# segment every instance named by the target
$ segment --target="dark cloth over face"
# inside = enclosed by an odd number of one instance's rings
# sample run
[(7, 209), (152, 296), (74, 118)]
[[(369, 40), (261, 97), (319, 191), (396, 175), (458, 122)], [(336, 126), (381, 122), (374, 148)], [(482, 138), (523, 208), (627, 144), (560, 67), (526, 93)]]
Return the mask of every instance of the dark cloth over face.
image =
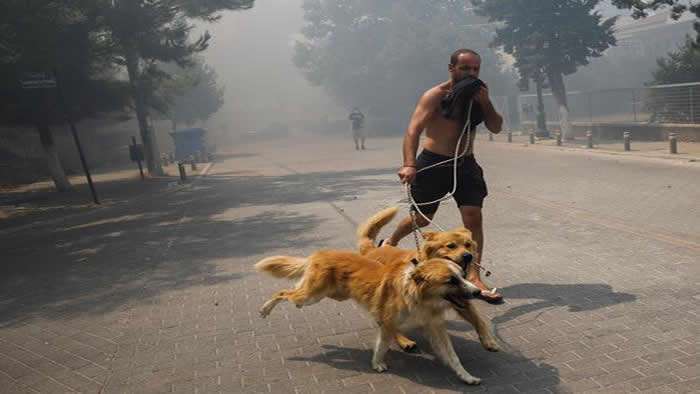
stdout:
[[(474, 98), (485, 84), (479, 79), (469, 77), (465, 77), (453, 86), (452, 90), (442, 99), (440, 105), (442, 114), (445, 118), (456, 121), (463, 128), (467, 120), (469, 108), (469, 101)], [(484, 116), (480, 105), (475, 101), (472, 106), (470, 128), (474, 128), (483, 121)]]

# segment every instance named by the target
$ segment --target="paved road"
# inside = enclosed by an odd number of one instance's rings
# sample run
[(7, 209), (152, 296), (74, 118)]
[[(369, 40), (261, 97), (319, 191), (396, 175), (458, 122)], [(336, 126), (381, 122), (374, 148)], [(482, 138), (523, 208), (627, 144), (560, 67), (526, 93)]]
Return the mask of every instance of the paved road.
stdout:
[[(373, 323), (354, 304), (328, 301), (300, 310), (282, 304), (267, 321), (256, 316), (262, 300), (288, 283), (254, 274), (252, 264), (263, 256), (282, 253), (304, 255), (320, 247), (353, 248), (355, 225), (379, 209), (403, 198), (394, 174), (399, 158), (398, 139), (372, 139), (366, 152), (351, 151), (351, 140), (253, 141), (222, 157), (207, 175), (183, 189), (170, 189), (106, 209), (0, 233), (3, 257), (0, 266), (0, 392), (317, 392), (633, 392), (700, 392), (698, 360), (700, 251), (700, 167), (695, 163), (615, 156), (479, 141), (477, 152), (489, 182), (490, 194), (486, 204), (486, 262), (495, 274), (488, 280), (503, 289), (508, 304), (481, 308), (493, 321), (505, 351), (495, 354), (482, 350), (471, 327), (455, 319), (450, 325), (452, 339), (467, 370), (484, 379), (481, 387), (465, 387), (434, 359), (418, 331), (420, 353), (389, 352), (390, 371), (379, 375), (368, 368), (374, 333)], [(445, 203), (437, 217), (446, 227), (459, 225), (455, 207)]]

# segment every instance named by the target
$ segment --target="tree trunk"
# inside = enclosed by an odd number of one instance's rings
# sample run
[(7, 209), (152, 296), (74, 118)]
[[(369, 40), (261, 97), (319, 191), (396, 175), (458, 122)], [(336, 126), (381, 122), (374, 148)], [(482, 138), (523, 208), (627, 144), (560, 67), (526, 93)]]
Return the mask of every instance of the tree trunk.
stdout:
[(573, 137), (571, 126), (569, 119), (569, 113), (565, 86), (562, 73), (557, 71), (548, 71), (548, 77), (552, 93), (559, 107), (560, 115), (560, 126), (563, 140), (572, 140), (574, 136)]
[(72, 190), (72, 186), (67, 178), (64, 170), (62, 167), (58, 154), (50, 129), (47, 125), (39, 125), (37, 128), (46, 159), (49, 172), (54, 182), (57, 191), (63, 192)]
[(144, 154), (149, 173), (152, 175), (163, 175), (161, 164), (158, 158), (160, 157), (156, 139), (151, 129), (148, 124), (148, 111), (146, 101), (144, 97), (140, 80), (139, 59), (135, 49), (129, 48), (126, 52), (126, 63), (132, 97), (134, 101), (135, 108), (140, 134), (144, 148)]
[(549, 138), (549, 133), (547, 129), (545, 109), (543, 101), (542, 84), (542, 78), (535, 79), (537, 98), (537, 130), (536, 135), (539, 137)]

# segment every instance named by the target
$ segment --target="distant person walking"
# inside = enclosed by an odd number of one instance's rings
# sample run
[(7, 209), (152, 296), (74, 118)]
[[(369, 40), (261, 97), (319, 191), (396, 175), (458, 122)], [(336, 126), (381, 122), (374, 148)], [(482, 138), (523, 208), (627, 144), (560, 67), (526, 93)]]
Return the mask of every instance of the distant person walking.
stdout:
[(364, 130), (364, 123), (365, 117), (363, 113), (356, 107), (354, 107), (348, 118), (352, 123), (352, 129), (356, 150), (362, 149), (363, 150), (365, 149), (365, 145), (366, 133)]

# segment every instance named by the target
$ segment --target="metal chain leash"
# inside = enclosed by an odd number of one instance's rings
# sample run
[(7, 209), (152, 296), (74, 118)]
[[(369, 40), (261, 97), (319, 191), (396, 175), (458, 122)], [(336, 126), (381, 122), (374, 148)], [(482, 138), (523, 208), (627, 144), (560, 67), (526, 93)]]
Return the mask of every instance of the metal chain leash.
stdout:
[[(420, 244), (418, 234), (420, 233), (421, 237), (424, 238), (424, 236), (422, 232), (417, 224), (416, 217), (416, 213), (413, 207), (409, 207), (410, 216), (412, 221), (412, 231), (414, 238), (415, 243), (417, 252), (417, 255), (420, 255)], [(407, 196), (409, 201), (411, 201), (410, 188), (410, 184), (406, 189)]]

